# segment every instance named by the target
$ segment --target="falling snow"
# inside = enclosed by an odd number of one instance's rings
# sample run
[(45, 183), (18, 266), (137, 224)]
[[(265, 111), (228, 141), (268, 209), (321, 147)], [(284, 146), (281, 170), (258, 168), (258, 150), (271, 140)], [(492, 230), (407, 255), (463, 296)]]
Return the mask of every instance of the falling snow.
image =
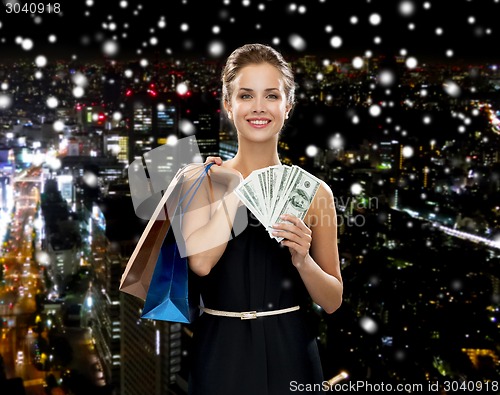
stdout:
[(379, 330), (378, 325), (376, 321), (370, 317), (365, 316), (360, 319), (359, 322), (360, 325), (363, 330), (370, 334), (374, 334)]
[[(175, 1), (162, 4), (135, 4), (121, 0), (114, 7), (104, 1), (88, 0), (82, 4), (66, 9), (59, 15), (44, 15), (26, 16), (24, 23), (4, 18), (0, 19), (1, 43), (8, 45), (16, 43), (21, 52), (42, 51), (62, 41), (78, 55), (78, 48), (99, 48), (102, 56), (117, 56), (122, 53), (142, 54), (147, 52), (149, 57), (156, 48), (162, 53), (180, 55), (195, 51), (220, 59), (233, 47), (243, 42), (262, 41), (278, 45), (283, 51), (322, 51), (343, 49), (376, 56), (382, 53), (404, 51), (412, 58), (406, 67), (416, 67), (422, 57), (431, 52), (443, 59), (466, 55), (466, 51), (477, 52), (480, 46), (494, 43), (496, 21), (492, 16), (498, 13), (499, 1), (486, 4), (468, 6), (455, 4), (453, 10), (441, 3), (415, 0), (403, 0), (389, 4), (360, 0), (353, 1), (340, 9), (330, 0), (302, 4), (298, 3), (241, 1), (222, 1), (201, 5), (186, 1)], [(214, 49), (212, 43), (218, 38), (218, 49)], [(430, 44), (432, 37), (440, 38)]]

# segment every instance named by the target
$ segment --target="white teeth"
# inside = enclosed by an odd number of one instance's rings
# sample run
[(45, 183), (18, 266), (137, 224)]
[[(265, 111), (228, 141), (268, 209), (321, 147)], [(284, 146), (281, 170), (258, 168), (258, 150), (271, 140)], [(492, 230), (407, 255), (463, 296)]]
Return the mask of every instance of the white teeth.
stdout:
[(250, 121), (250, 123), (257, 125), (264, 125), (268, 123), (268, 121), (262, 121), (259, 120), (255, 121)]

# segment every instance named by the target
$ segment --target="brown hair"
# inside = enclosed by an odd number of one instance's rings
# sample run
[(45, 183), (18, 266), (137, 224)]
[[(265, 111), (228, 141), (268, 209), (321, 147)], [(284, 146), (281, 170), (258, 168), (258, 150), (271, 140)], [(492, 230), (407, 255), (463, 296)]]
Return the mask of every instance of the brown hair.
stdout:
[(229, 102), (232, 94), (232, 83), (241, 69), (249, 65), (267, 63), (277, 68), (282, 75), (288, 104), (293, 105), (295, 101), (295, 86), (293, 70), (280, 53), (272, 47), (262, 44), (247, 44), (240, 47), (233, 51), (228, 58), (222, 72), (221, 78), (222, 82), (223, 102)]

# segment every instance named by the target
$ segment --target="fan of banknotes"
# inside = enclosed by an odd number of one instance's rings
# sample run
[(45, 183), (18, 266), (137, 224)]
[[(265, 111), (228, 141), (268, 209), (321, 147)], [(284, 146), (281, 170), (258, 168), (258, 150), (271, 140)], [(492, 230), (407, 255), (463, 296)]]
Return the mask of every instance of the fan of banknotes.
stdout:
[(271, 237), (280, 242), (283, 238), (272, 235), (272, 225), (284, 221), (279, 217), (283, 214), (292, 214), (301, 219), (304, 218), (320, 185), (319, 179), (298, 166), (277, 165), (255, 170), (234, 189), (236, 194), (245, 205), (264, 226)]

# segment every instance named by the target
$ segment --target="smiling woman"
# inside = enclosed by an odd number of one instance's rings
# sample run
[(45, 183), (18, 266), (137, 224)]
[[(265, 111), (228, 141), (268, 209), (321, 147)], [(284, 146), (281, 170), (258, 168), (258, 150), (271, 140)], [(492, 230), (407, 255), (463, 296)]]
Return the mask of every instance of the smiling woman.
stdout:
[[(216, 163), (209, 169), (210, 177), (227, 187), (225, 204), (211, 205), (209, 201), (201, 202), (211, 195), (210, 188), (198, 196), (196, 216), (185, 215), (183, 231), (188, 251), (197, 251), (188, 256), (189, 267), (196, 274), (201, 295), (203, 315), (194, 322), (189, 395), (281, 395), (290, 393), (292, 382), (307, 383), (319, 391), (324, 378), (315, 335), (308, 326), (307, 307), (313, 301), (331, 314), (340, 306), (342, 298), (342, 282), (337, 248), (335, 211), (331, 189), (321, 181), (308, 213), (304, 219), (288, 214), (280, 218), (284, 221), (273, 225), (273, 234), (280, 234), (276, 239), (269, 237), (268, 229), (253, 217), (250, 211), (231, 196), (232, 189), (255, 170), (282, 165), (277, 150), (280, 133), (294, 104), (294, 80), (292, 70), (280, 53), (273, 48), (262, 44), (247, 44), (237, 49), (230, 55), (222, 72), (224, 107), (238, 134), (238, 151), (232, 159), (224, 162), (218, 157), (207, 157), (207, 163)], [(235, 224), (241, 216), (245, 217), (249, 225), (232, 239), (226, 223)], [(212, 248), (199, 248), (223, 233), (227, 241)], [(332, 220), (310, 225), (314, 216), (327, 216)], [(307, 197), (297, 196), (294, 202), (299, 208)]]

